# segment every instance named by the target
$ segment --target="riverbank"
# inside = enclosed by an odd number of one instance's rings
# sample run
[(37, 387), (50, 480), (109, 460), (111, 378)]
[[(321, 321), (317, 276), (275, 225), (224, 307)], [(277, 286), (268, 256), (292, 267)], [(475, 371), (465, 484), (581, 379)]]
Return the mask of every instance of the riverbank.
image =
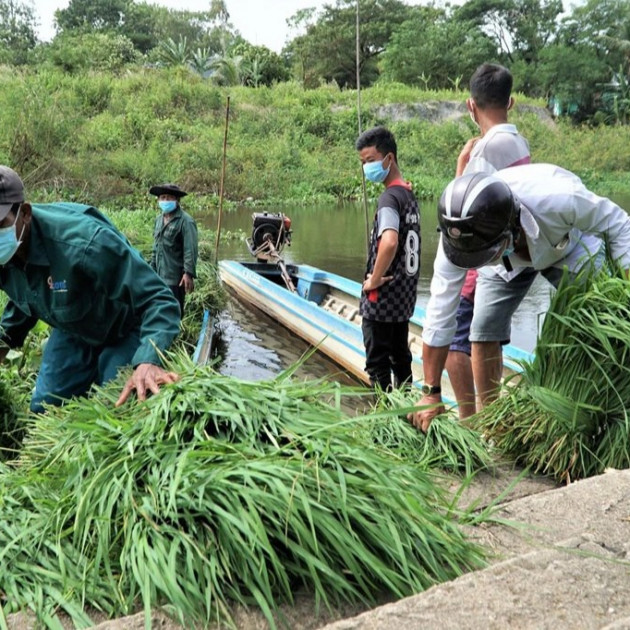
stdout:
[[(14, 167), (23, 177), (30, 198), (39, 201), (63, 199), (135, 208), (147, 206), (147, 189), (158, 181), (176, 181), (191, 194), (187, 199), (191, 211), (217, 205), (220, 190), (227, 97), (230, 103), (224, 191), (226, 202), (309, 204), (315, 202), (362, 198), (361, 172), (354, 145), (358, 132), (357, 93), (353, 90), (342, 90), (331, 84), (310, 91), (293, 82), (258, 88), (219, 88), (185, 71), (144, 69), (118, 76), (105, 73), (71, 76), (49, 70), (22, 73), (0, 69), (4, 89), (0, 95), (0, 125), (6, 131), (0, 139), (0, 161)], [(435, 197), (451, 178), (459, 149), (477, 130), (464, 110), (465, 90), (433, 92), (398, 84), (382, 84), (361, 91), (361, 128), (382, 124), (389, 125), (398, 138), (400, 167), (420, 197)], [(563, 120), (552, 120), (543, 102), (517, 96), (510, 118), (529, 141), (534, 161), (557, 163), (579, 174), (590, 188), (603, 195), (630, 192), (630, 127), (575, 127)], [(379, 188), (369, 183), (367, 192), (374, 197)]]

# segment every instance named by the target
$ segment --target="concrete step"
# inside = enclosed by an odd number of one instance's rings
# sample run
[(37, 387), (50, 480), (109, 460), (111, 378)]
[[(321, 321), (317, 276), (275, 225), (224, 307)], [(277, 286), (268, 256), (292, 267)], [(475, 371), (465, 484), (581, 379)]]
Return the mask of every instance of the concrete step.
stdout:
[(489, 567), (432, 588), (424, 592), (347, 619), (323, 626), (323, 630), (343, 630), (488, 629), (613, 629), (630, 628), (630, 471), (610, 471), (600, 476), (513, 500), (503, 506), (496, 516), (518, 525), (486, 524), (470, 530), (471, 535), (493, 551)]

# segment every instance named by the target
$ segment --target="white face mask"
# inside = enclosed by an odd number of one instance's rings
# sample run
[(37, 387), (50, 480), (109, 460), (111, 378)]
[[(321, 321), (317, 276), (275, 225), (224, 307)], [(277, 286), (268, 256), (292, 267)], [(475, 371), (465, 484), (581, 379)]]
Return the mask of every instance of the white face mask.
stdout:
[(22, 241), (21, 240), (24, 230), (24, 225), (18, 240), (16, 226), (18, 217), (20, 212), (21, 207), (18, 211), (13, 225), (5, 228), (0, 228), (0, 265), (4, 265), (10, 261), (17, 251)]

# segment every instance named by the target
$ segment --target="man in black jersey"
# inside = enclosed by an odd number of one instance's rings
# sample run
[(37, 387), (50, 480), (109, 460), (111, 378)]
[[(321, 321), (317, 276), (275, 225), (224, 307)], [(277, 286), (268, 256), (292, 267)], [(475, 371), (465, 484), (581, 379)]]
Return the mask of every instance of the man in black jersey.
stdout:
[(366, 370), (373, 386), (385, 391), (392, 389), (392, 373), (395, 387), (409, 385), (412, 380), (412, 358), (408, 342), (408, 327), (416, 302), (416, 292), (420, 266), (420, 229), (418, 204), (410, 184), (403, 180), (397, 161), (397, 146), (393, 134), (384, 127), (376, 127), (361, 134), (356, 143), (366, 179), (373, 182), (384, 184), (385, 188), (378, 200), (378, 207), (374, 220), (360, 307), (363, 335), (366, 353)]

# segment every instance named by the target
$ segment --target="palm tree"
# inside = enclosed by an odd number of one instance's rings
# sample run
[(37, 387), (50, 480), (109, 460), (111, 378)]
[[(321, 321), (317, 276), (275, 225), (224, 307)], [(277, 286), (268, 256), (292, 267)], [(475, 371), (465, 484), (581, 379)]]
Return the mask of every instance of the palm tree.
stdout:
[(159, 58), (162, 63), (167, 66), (173, 66), (186, 65), (189, 60), (190, 55), (188, 51), (187, 38), (180, 36), (176, 43), (171, 37), (159, 44), (158, 55)]
[(215, 55), (210, 62), (209, 68), (212, 80), (219, 85), (230, 86), (241, 84), (241, 67), (242, 57), (225, 54), (223, 55)]
[(204, 77), (210, 73), (211, 69), (211, 54), (209, 48), (197, 48), (191, 55), (188, 63), (192, 70)]

